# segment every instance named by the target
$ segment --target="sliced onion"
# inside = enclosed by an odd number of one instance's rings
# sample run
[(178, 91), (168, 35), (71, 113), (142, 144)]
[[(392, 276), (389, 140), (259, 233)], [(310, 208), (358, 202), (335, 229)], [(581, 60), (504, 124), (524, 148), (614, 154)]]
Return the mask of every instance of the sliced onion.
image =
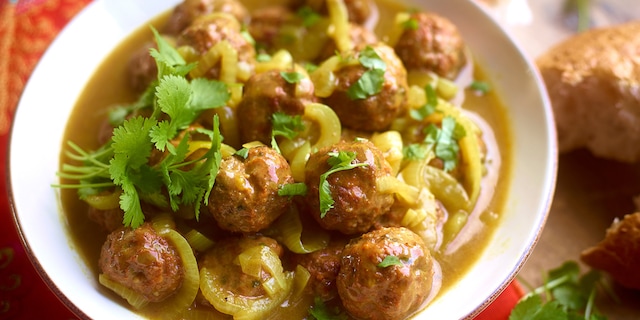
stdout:
[(84, 196), (83, 200), (86, 202), (92, 207), (101, 210), (109, 210), (119, 208), (120, 196), (122, 192), (119, 188), (112, 192), (101, 194)]
[(178, 314), (190, 307), (193, 303), (198, 292), (199, 286), (199, 275), (197, 261), (193, 252), (187, 241), (181, 234), (174, 230), (171, 230), (164, 235), (176, 248), (181, 259), (184, 272), (184, 277), (181, 286), (175, 294), (168, 298), (154, 305), (154, 310), (159, 310), (159, 314), (166, 319), (173, 319)]
[(146, 306), (150, 302), (143, 295), (119, 283), (112, 280), (104, 274), (100, 274), (98, 278), (99, 283), (111, 290), (126, 300), (130, 305), (136, 309), (140, 309)]
[[(288, 248), (292, 252), (300, 254), (310, 253), (325, 248), (330, 240), (330, 235), (320, 228), (307, 228), (303, 230), (302, 220), (300, 220), (299, 213), (293, 206), (288, 210), (272, 224), (273, 225), (264, 232), (273, 237)], [(303, 242), (303, 237), (306, 241)], [(306, 233), (303, 235), (303, 231)]]

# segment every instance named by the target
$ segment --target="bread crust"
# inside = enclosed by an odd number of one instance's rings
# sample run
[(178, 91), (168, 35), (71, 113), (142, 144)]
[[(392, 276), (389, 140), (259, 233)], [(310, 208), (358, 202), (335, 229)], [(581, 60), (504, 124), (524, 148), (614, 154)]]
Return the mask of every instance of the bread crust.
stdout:
[(608, 272), (616, 282), (625, 287), (636, 289), (640, 289), (640, 272), (638, 272), (638, 266), (640, 266), (640, 212), (626, 215), (622, 220), (617, 220), (607, 229), (605, 237), (600, 243), (593, 247), (584, 250), (581, 254), (581, 260), (592, 268), (599, 269)]
[(554, 111), (558, 134), (559, 151), (564, 152), (585, 147), (597, 156), (625, 162), (635, 162), (640, 160), (640, 22), (631, 22), (610, 27), (590, 30), (573, 36), (553, 47), (537, 59), (536, 63), (545, 82)]

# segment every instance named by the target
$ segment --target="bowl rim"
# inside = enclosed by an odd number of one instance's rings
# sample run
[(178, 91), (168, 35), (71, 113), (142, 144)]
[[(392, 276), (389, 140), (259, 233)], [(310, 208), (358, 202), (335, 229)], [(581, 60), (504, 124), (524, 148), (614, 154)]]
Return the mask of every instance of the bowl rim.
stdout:
[[(499, 296), (506, 287), (513, 281), (532, 253), (540, 238), (550, 211), (556, 184), (558, 164), (558, 152), (556, 142), (556, 133), (551, 106), (546, 90), (541, 77), (537, 70), (523, 52), (522, 48), (509, 33), (498, 25), (498, 23), (486, 9), (471, 0), (453, 0), (451, 6), (455, 2), (466, 2), (483, 15), (511, 42), (517, 52), (531, 68), (531, 75), (539, 93), (540, 91), (546, 119), (546, 130), (549, 153), (546, 160), (548, 165), (545, 175), (544, 198), (544, 203), (541, 203), (540, 214), (537, 221), (538, 225), (528, 245), (527, 249), (522, 252), (511, 272), (493, 292), (463, 318), (472, 319), (480, 313)], [(15, 115), (19, 110), (24, 95), (31, 82), (30, 77), (22, 93), (12, 120), (8, 140), (6, 158), (6, 178), (8, 198), (14, 224), (21, 242), (24, 247), (28, 257), (40, 277), (62, 303), (77, 316), (84, 319), (90, 319), (89, 315), (82, 310), (62, 291), (44, 268), (25, 236), (18, 210), (13, 188), (13, 177), (11, 166), (12, 143), (14, 136)], [(46, 57), (53, 48), (57, 48), (57, 42), (68, 33), (70, 29), (76, 28), (79, 19), (105, 1), (101, 0), (94, 0), (84, 8), (65, 26), (47, 49), (36, 65), (32, 75), (40, 69), (42, 61), (47, 61)], [(164, 2), (178, 3), (178, 0), (168, 0)]]

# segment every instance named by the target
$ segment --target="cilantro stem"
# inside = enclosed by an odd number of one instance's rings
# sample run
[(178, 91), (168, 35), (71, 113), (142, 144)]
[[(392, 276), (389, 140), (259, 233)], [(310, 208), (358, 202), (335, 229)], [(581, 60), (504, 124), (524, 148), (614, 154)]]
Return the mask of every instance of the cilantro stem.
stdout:
[(74, 160), (81, 161), (87, 161), (97, 166), (108, 169), (109, 165), (96, 159), (113, 152), (112, 148), (107, 148), (101, 151), (91, 154), (82, 149), (82, 148), (73, 142), (69, 141), (68, 143), (69, 147), (73, 149), (77, 154), (72, 153), (67, 151), (66, 155), (70, 158)]
[(71, 189), (92, 188), (100, 188), (113, 187), (116, 185), (111, 182), (106, 182), (102, 183), (80, 184), (53, 184), (52, 187), (54, 187), (64, 189)]
[(531, 291), (524, 297), (525, 299), (533, 295), (538, 295), (543, 293), (547, 293), (550, 290), (561, 285), (570, 281), (571, 277), (568, 275), (564, 275), (548, 282), (541, 286)]
[(584, 319), (587, 320), (591, 319), (592, 310), (594, 306), (594, 304), (596, 293), (596, 287), (594, 286), (591, 290), (589, 295), (584, 314)]
[(578, 25), (577, 28), (579, 32), (586, 31), (589, 27), (590, 22), (589, 11), (589, 0), (574, 0), (576, 1), (578, 21)]

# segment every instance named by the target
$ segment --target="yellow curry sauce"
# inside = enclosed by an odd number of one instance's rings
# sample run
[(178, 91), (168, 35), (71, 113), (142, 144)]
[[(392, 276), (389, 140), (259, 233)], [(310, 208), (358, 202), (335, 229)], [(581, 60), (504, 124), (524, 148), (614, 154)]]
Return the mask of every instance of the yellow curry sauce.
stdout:
[[(488, 128), (482, 128), (485, 134), (491, 134), (495, 137), (496, 145), (486, 145), (492, 157), (499, 153), (499, 158), (490, 158), (499, 171), (495, 187), (483, 180), (482, 190), (480, 199), (487, 202), (485, 209), (472, 211), (467, 225), (458, 236), (448, 247), (432, 253), (442, 268), (442, 281), (439, 293), (443, 292), (460, 278), (471, 267), (483, 250), (496, 228), (500, 227), (500, 217), (508, 184), (511, 165), (511, 132), (506, 108), (493, 90), (481, 96), (470, 89), (465, 89), (463, 108), (476, 113), (488, 124)], [(138, 96), (128, 87), (126, 79), (126, 70), (130, 56), (143, 43), (153, 39), (149, 28), (145, 25), (131, 35), (110, 53), (106, 60), (101, 64), (86, 86), (76, 105), (67, 125), (64, 141), (70, 140), (87, 150), (96, 150), (99, 146), (96, 138), (107, 114), (107, 108), (113, 105), (135, 101)], [(68, 221), (73, 244), (82, 258), (97, 277), (99, 272), (98, 261), (101, 247), (107, 234), (96, 227), (95, 223), (87, 218), (87, 204), (79, 199), (75, 189), (61, 189), (62, 206)], [(381, 34), (390, 27), (384, 22), (391, 22), (396, 13), (404, 8), (401, 4), (377, 0), (380, 17), (375, 29), (380, 39), (384, 39)], [(479, 80), (488, 81), (482, 71), (482, 66), (474, 65), (471, 60), (466, 69), (467, 77)], [(266, 1), (242, 0), (249, 10), (266, 5)], [(101, 287), (102, 292), (125, 305), (128, 303), (108, 289)], [(159, 30), (169, 12), (151, 21)], [(470, 79), (459, 79), (460, 88), (467, 87)], [(64, 153), (61, 157), (61, 163), (69, 162)], [(153, 311), (144, 310), (143, 314), (153, 316)], [(303, 313), (309, 306), (302, 306), (299, 312)], [(223, 318), (229, 316), (219, 315)]]

